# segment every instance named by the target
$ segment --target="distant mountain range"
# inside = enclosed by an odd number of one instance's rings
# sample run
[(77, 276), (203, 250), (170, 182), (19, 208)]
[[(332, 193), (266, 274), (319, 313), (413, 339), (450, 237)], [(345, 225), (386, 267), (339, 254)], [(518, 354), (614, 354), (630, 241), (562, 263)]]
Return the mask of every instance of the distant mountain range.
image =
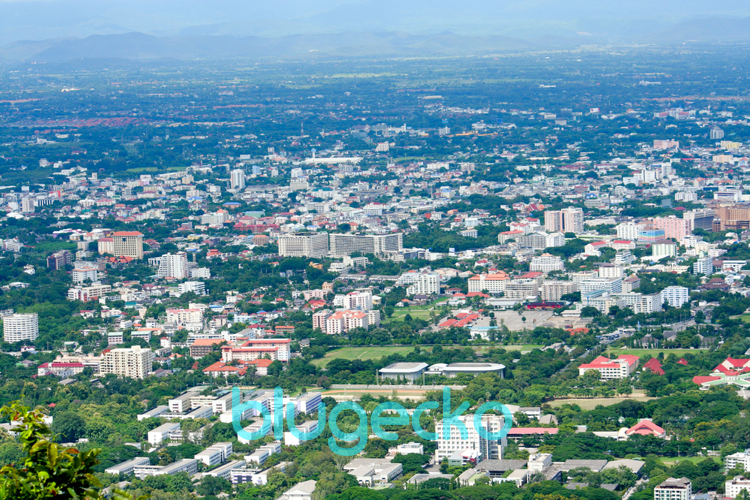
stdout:
[(158, 0), (106, 0), (0, 0), (0, 61), (7, 63), (23, 61), (58, 62), (82, 59), (236, 59), (343, 57), (401, 57), (498, 53), (591, 45), (633, 43), (676, 44), (686, 42), (750, 42), (750, 3), (745, 0), (723, 0), (718, 4), (697, 0), (513, 0), (363, 0), (277, 0), (268, 3), (257, 0)]

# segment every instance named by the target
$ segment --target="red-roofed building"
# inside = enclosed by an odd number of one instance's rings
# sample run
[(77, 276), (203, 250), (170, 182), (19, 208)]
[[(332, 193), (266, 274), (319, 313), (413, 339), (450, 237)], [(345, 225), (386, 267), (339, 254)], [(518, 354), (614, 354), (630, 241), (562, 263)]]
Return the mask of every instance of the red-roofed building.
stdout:
[(659, 360), (654, 357), (644, 364), (644, 368), (646, 368), (650, 370), (654, 373), (661, 376), (665, 374), (665, 373)]
[(241, 376), (245, 374), (247, 370), (247, 366), (234, 366), (228, 365), (222, 361), (217, 361), (217, 362), (204, 369), (203, 372), (207, 375), (211, 376), (215, 378), (221, 376), (226, 377), (230, 375), (236, 375)]
[(677, 363), (682, 365), (687, 366), (688, 364), (687, 360), (683, 359), (685, 358), (680, 358), (677, 362)]
[(736, 375), (748, 372), (750, 372), (750, 359), (734, 359), (729, 357), (715, 368), (712, 373), (722, 373), (726, 375)]
[(693, 378), (693, 382), (699, 385), (702, 385), (711, 382), (712, 382), (723, 379), (719, 376), (696, 376), (694, 377)]
[(621, 355), (616, 359), (611, 359), (601, 356), (595, 359), (590, 363), (579, 365), (579, 376), (583, 376), (588, 370), (598, 370), (602, 379), (620, 379), (628, 377), (637, 369), (639, 362), (639, 357), (631, 355)]
[(626, 435), (629, 436), (636, 434), (641, 435), (651, 435), (660, 438), (666, 438), (666, 431), (662, 428), (654, 423), (649, 419), (641, 419), (638, 423), (626, 431)]
[(196, 339), (190, 346), (190, 356), (195, 359), (199, 359), (204, 356), (208, 354), (212, 351), (218, 348), (219, 344), (227, 342), (223, 339)]

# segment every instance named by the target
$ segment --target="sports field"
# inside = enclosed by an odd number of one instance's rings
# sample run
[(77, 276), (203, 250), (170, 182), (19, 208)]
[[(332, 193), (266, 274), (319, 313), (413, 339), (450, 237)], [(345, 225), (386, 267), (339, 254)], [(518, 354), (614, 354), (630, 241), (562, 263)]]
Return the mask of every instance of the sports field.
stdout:
[(327, 353), (324, 358), (313, 360), (312, 363), (319, 367), (323, 368), (331, 361), (335, 359), (342, 359), (351, 360), (358, 359), (362, 360), (377, 359), (390, 355), (398, 353), (399, 354), (405, 355), (414, 350), (414, 347), (408, 346), (382, 347), (377, 346), (373, 347), (350, 347), (333, 350)]

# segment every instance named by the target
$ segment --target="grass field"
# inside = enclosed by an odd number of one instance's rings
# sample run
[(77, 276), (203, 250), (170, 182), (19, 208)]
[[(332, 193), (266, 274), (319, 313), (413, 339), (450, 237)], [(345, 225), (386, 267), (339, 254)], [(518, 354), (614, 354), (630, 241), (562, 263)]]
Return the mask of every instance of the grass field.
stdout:
[[(744, 315), (740, 315), (739, 317), (742, 321), (746, 323), (750, 323), (750, 314), (742, 314)], [(731, 318), (733, 319), (737, 318), (735, 317)]]
[(563, 399), (559, 399), (549, 402), (550, 406), (555, 407), (559, 407), (565, 404), (575, 404), (579, 406), (584, 410), (594, 410), (598, 405), (609, 406), (628, 400), (639, 401), (645, 401), (655, 399), (654, 397), (638, 396), (633, 397), (593, 398)]
[[(491, 349), (503, 349), (507, 351), (530, 351), (534, 349), (541, 349), (545, 346), (542, 345), (523, 344), (519, 345), (501, 345), (485, 346), (475, 347), (474, 350), (479, 353), (483, 353), (488, 351)], [(463, 347), (462, 345), (457, 347)]]
[(331, 361), (335, 359), (342, 359), (351, 360), (358, 359), (362, 360), (377, 359), (390, 355), (398, 353), (404, 355), (414, 350), (412, 346), (380, 347), (351, 347), (338, 349), (328, 352), (324, 358), (314, 360), (312, 363), (319, 367), (323, 368)]
[(396, 310), (391, 317), (384, 320), (384, 323), (395, 321), (403, 321), (405, 316), (408, 314), (413, 318), (418, 318), (426, 320), (429, 320), (431, 311), (427, 308), (407, 308), (399, 310)]
[(683, 461), (689, 461), (695, 463), (701, 462), (707, 458), (711, 459), (718, 463), (722, 463), (719, 457), (692, 456), (690, 457), (679, 457), (661, 458), (660, 461), (666, 465), (672, 466), (678, 461), (682, 462)]
[(621, 354), (643, 356), (650, 355), (654, 357), (663, 352), (665, 356), (671, 353), (680, 356), (690, 353), (695, 354), (709, 350), (707, 349), (641, 349), (619, 348), (610, 348), (606, 350), (607, 354), (623, 355)]

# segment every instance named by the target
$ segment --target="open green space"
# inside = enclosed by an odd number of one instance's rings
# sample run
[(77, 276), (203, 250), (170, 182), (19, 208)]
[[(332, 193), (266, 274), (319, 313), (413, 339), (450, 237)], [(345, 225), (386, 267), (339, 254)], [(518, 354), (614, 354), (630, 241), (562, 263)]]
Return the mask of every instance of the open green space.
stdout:
[(687, 349), (683, 348), (667, 349), (643, 349), (621, 348), (608, 348), (606, 351), (607, 354), (623, 355), (621, 354), (643, 356), (650, 355), (656, 357), (659, 353), (663, 353), (666, 356), (671, 353), (680, 356), (690, 353), (697, 354), (701, 352), (708, 351), (708, 349)]
[[(541, 349), (545, 346), (542, 345), (530, 344), (518, 344), (514, 345), (501, 345), (485, 346), (475, 347), (474, 350), (478, 353), (484, 353), (492, 349), (503, 349), (507, 351), (530, 351), (534, 349)], [(462, 345), (457, 347), (463, 347)]]
[(701, 462), (708, 458), (713, 460), (718, 463), (723, 463), (719, 457), (693, 456), (688, 457), (679, 457), (661, 458), (660, 461), (666, 465), (670, 466), (674, 466), (678, 462), (689, 461), (695, 463)]
[(382, 347), (377, 346), (373, 347), (350, 347), (338, 349), (328, 352), (323, 358), (312, 361), (317, 366), (323, 368), (330, 362), (335, 359), (340, 359), (353, 360), (357, 359), (364, 360), (377, 359), (394, 354), (400, 354), (405, 355), (414, 350), (413, 346), (402, 346)]

